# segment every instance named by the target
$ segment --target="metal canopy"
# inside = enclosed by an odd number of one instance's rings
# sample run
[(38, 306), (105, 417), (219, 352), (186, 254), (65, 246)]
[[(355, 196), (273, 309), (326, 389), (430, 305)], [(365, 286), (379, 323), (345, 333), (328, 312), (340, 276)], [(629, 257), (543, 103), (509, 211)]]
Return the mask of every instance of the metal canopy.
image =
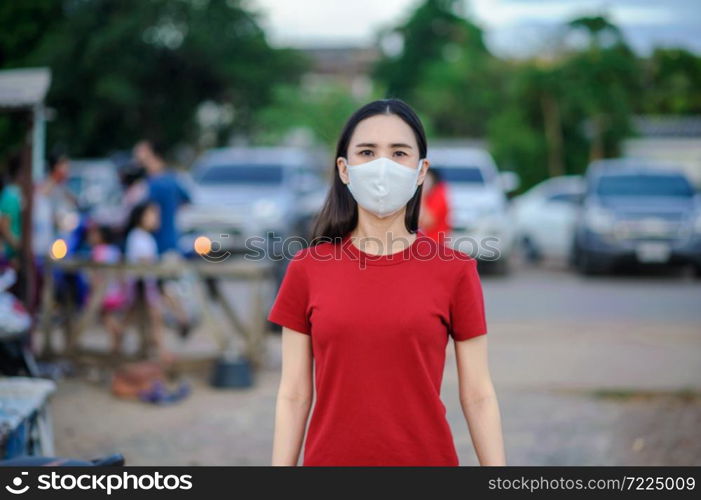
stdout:
[(0, 108), (30, 108), (42, 103), (49, 89), (51, 78), (51, 73), (49, 68), (42, 67), (38, 68), (26, 68), (0, 71)]

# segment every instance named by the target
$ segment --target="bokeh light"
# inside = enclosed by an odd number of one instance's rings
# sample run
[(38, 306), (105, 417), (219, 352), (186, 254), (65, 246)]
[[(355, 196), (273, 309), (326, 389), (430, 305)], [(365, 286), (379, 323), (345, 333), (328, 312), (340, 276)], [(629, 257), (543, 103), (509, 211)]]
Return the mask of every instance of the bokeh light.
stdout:
[(65, 257), (67, 253), (67, 245), (64, 239), (58, 239), (54, 241), (51, 247), (51, 255), (53, 259), (61, 259)]
[(199, 255), (203, 255), (208, 254), (211, 250), (212, 246), (211, 241), (208, 237), (204, 236), (200, 236), (194, 240), (194, 249)]

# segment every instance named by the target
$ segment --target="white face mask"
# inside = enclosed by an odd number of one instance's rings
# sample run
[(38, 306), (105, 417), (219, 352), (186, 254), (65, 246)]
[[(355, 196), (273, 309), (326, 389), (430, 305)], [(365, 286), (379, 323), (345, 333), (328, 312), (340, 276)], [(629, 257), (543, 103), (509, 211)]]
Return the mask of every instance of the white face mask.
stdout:
[(381, 157), (371, 161), (356, 165), (350, 165), (345, 158), (349, 180), (348, 187), (354, 198), (359, 205), (381, 218), (387, 217), (401, 209), (413, 196), (418, 186), (416, 184), (423, 160), (420, 160), (417, 168), (413, 169), (385, 157)]

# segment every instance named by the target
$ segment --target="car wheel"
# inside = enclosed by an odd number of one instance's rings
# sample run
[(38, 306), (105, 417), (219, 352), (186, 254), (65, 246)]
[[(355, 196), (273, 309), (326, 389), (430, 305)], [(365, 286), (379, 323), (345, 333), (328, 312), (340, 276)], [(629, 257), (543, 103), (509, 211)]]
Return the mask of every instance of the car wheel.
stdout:
[(598, 261), (588, 252), (581, 250), (577, 252), (577, 262), (576, 260), (577, 270), (584, 275), (595, 275), (604, 273), (606, 270), (606, 266), (602, 262)]
[(542, 255), (535, 244), (531, 240), (528, 236), (524, 236), (521, 241), (522, 248), (524, 253), (526, 260), (531, 263), (539, 263), (542, 259)]
[(581, 251), (578, 244), (576, 239), (573, 239), (572, 244), (571, 242), (570, 250), (567, 256), (567, 263), (570, 269), (576, 269), (579, 258)]
[(509, 274), (511, 270), (510, 259), (505, 257), (497, 260), (478, 260), (478, 271), (480, 272), (484, 271), (489, 274), (500, 275), (505, 275)]
[(694, 273), (693, 274), (695, 279), (700, 280), (701, 280), (701, 264), (697, 264), (699, 265), (695, 265), (693, 269), (694, 271)]

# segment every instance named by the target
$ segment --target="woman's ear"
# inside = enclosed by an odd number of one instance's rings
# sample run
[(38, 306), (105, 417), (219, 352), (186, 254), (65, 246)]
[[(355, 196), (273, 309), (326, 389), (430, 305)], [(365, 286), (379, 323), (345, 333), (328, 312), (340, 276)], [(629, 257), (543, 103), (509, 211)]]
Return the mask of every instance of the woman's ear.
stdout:
[(347, 163), (344, 157), (338, 157), (336, 161), (337, 168), (341, 179), (344, 184), (349, 184), (349, 179), (347, 171)]
[(428, 169), (430, 166), (430, 162), (428, 159), (424, 159), (421, 167), (421, 171), (419, 172), (417, 181), (417, 185), (422, 185), (426, 174)]

